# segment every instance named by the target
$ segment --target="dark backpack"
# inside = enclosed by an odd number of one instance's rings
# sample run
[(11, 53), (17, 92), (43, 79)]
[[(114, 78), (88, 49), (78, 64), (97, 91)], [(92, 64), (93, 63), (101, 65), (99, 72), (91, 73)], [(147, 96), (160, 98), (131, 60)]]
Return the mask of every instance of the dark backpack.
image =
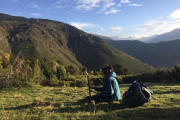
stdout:
[(149, 89), (148, 88), (146, 84), (142, 82), (134, 81), (127, 91), (123, 94), (123, 100), (122, 98), (123, 103), (128, 105), (131, 106), (137, 106), (142, 105), (147, 102), (150, 101), (151, 97), (151, 95), (154, 93)]

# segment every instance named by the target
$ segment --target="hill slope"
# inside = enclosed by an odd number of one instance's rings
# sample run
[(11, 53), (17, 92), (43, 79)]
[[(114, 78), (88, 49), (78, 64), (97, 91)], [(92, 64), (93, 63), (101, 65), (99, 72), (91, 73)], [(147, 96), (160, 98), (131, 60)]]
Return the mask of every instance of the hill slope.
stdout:
[(176, 29), (170, 32), (159, 35), (153, 38), (149, 41), (147, 42), (150, 43), (157, 43), (163, 41), (169, 41), (173, 40), (180, 39), (180, 28), (178, 29)]
[(114, 40), (112, 38), (105, 36), (95, 34), (91, 34), (98, 37), (106, 41), (107, 40)]
[(84, 32), (70, 25), (60, 22), (50, 20), (40, 19), (32, 19), (34, 18), (29, 19), (22, 17), (17, 17), (11, 16), (4, 14), (0, 14), (0, 34), (1, 39), (0, 44), (6, 44), (6, 47), (0, 48), (1, 51), (16, 55), (21, 51), (25, 56), (30, 57), (34, 57), (40, 59), (55, 60), (53, 61), (60, 60), (61, 64), (68, 65), (72, 65), (77, 67), (81, 67), (84, 65), (90, 70), (98, 70), (104, 66), (110, 64), (121, 63), (125, 65), (130, 71), (134, 73), (138, 73), (145, 70), (148, 71), (153, 68), (128, 55), (124, 53), (119, 51), (111, 46), (106, 42), (98, 37)]
[(174, 66), (174, 65), (176, 62), (180, 62), (180, 58), (179, 54), (180, 48), (180, 38), (179, 40), (169, 41), (164, 42), (154, 43), (149, 44), (138, 41), (107, 41), (108, 43), (119, 50), (128, 54), (136, 58), (145, 63), (147, 63), (152, 66), (156, 68), (161, 67), (169, 67), (167, 68)]

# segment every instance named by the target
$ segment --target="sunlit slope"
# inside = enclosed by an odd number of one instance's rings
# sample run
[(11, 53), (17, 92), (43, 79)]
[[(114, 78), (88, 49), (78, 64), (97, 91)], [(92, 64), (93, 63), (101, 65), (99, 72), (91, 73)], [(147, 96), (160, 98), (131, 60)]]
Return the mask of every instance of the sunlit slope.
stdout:
[[(25, 57), (34, 57), (40, 59), (44, 59), (57, 61), (58, 60), (64, 65), (72, 65), (77, 67), (81, 67), (86, 66), (90, 70), (98, 70), (104, 66), (110, 64), (121, 63), (133, 73), (138, 73), (142, 71), (149, 71), (153, 68), (128, 55), (119, 51), (111, 46), (106, 42), (98, 37), (84, 32), (70, 25), (60, 22), (50, 20), (40, 19), (32, 19), (34, 18), (29, 19), (22, 17), (16, 17), (3, 14), (0, 14), (0, 27), (4, 28), (0, 32), (0, 33), (5, 32), (6, 34), (2, 37), (2, 41), (6, 39), (10, 47), (7, 47), (12, 54), (17, 55), (21, 50)], [(0, 49), (0, 50), (4, 50), (6, 48)]]

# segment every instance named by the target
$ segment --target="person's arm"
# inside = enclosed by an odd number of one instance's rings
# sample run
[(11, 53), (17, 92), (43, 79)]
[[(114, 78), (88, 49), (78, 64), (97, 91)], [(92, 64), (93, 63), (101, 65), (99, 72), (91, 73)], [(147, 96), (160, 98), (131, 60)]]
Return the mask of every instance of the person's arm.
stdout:
[(100, 95), (101, 96), (109, 96), (113, 94), (114, 94), (114, 86), (115, 88), (114, 83), (115, 85), (114, 80), (113, 78), (110, 78), (107, 83), (107, 90), (105, 92), (101, 92)]
[(104, 87), (94, 87), (93, 89), (100, 92), (105, 91), (105, 89), (106, 83), (102, 86)]

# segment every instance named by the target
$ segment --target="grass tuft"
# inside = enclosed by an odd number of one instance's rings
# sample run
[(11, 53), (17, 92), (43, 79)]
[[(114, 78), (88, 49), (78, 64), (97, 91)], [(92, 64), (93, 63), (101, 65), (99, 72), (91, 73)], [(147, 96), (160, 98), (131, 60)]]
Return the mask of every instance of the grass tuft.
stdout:
[[(88, 87), (48, 87), (36, 86), (32, 88), (10, 89), (0, 89), (0, 118), (3, 120), (9, 119), (18, 120), (28, 120), (32, 119), (37, 120), (54, 119), (52, 120), (61, 119), (85, 119), (92, 120), (96, 119), (105, 120), (112, 119), (125, 120), (123, 119), (132, 120), (139, 120), (144, 119), (148, 120), (157, 119), (170, 120), (168, 119), (179, 120), (180, 96), (180, 85), (176, 84), (162, 84), (148, 83), (150, 89), (155, 93), (152, 97), (151, 101), (147, 103), (142, 106), (134, 107), (136, 108), (131, 108), (119, 102), (114, 102), (110, 104), (105, 103), (97, 104), (94, 112), (93, 106), (87, 104), (83, 105), (80, 101), (88, 95)], [(128, 88), (131, 84), (121, 84), (120, 87), (121, 93), (124, 93)], [(96, 94), (96, 91), (93, 91), (92, 94)]]

